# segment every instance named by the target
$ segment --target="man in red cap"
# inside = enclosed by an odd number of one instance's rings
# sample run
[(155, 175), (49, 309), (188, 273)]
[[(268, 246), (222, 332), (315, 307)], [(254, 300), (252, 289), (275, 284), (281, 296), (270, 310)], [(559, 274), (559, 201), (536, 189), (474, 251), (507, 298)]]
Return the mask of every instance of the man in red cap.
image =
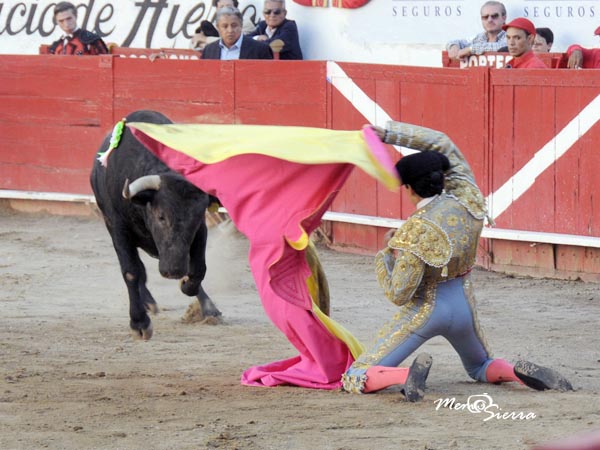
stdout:
[(541, 59), (536, 56), (532, 50), (536, 34), (536, 30), (534, 24), (527, 19), (521, 17), (513, 20), (502, 27), (506, 32), (509, 53), (513, 58), (506, 67), (509, 68), (548, 68)]
[[(567, 50), (568, 60), (567, 67), (572, 69), (589, 68), (600, 68), (600, 48), (590, 49), (586, 49), (577, 44), (573, 44)], [(600, 26), (594, 32), (595, 36), (600, 36)]]

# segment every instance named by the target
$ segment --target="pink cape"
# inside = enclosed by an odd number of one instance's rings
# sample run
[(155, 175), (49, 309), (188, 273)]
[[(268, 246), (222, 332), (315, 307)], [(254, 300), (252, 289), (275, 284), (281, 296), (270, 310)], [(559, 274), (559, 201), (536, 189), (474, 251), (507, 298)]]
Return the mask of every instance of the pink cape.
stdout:
[(319, 319), (314, 311), (306, 281), (311, 272), (305, 257), (305, 247), (299, 250), (291, 246), (304, 235), (309, 235), (318, 226), (323, 215), (355, 166), (349, 163), (307, 164), (292, 162), (261, 154), (240, 154), (208, 165), (184, 153), (168, 147), (136, 128), (129, 127), (135, 137), (168, 166), (204, 191), (219, 198), (238, 229), (248, 237), (250, 243), (249, 262), (263, 306), (268, 316), (300, 353), (297, 357), (248, 368), (242, 375), (241, 384), (256, 386), (273, 386), (287, 384), (320, 389), (335, 389), (341, 386), (341, 376), (355, 359), (346, 342), (335, 336)]

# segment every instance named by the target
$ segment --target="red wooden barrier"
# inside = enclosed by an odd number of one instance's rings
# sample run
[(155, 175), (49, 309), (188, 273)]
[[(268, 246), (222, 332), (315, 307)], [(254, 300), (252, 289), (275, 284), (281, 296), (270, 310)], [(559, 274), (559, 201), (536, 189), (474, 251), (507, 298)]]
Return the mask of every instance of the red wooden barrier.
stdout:
[[(519, 192), (526, 181), (520, 180), (516, 173), (535, 178), (535, 182), (503, 212), (496, 219), (497, 226), (503, 228), (588, 236), (600, 236), (600, 178), (597, 173), (600, 166), (596, 143), (600, 141), (599, 109), (596, 103), (590, 103), (599, 96), (599, 74), (595, 71), (570, 71), (566, 77), (564, 71), (544, 71), (542, 84), (539, 76), (532, 71), (527, 74), (518, 74), (514, 71), (490, 71), (490, 91), (491, 109), (498, 112), (491, 117), (490, 145), (493, 149), (491, 156), (491, 190), (496, 191), (508, 183), (512, 191)], [(545, 273), (551, 275), (556, 270), (575, 273), (583, 270), (600, 274), (600, 249), (585, 250), (570, 246), (533, 245), (526, 243), (509, 245), (505, 242), (493, 241), (491, 248), (494, 257), (492, 265), (499, 268), (510, 266), (533, 266), (545, 269)], [(586, 131), (584, 125), (594, 120), (596, 124)]]
[[(594, 143), (600, 140), (600, 88), (597, 71), (535, 70), (508, 71), (479, 68), (464, 70), (339, 63), (340, 72), (329, 72), (328, 63), (316, 61), (211, 61), (129, 58), (110, 55), (94, 57), (0, 55), (0, 190), (8, 190), (91, 194), (87, 178), (100, 141), (119, 118), (136, 109), (156, 109), (179, 122), (299, 125), (340, 129), (359, 129), (367, 120), (360, 111), (380, 122), (377, 114), (442, 130), (448, 134), (466, 154), (500, 228), (600, 238), (598, 160)], [(546, 243), (483, 240), (480, 261), (491, 267), (525, 272), (527, 267), (547, 275), (566, 274), (571, 277), (600, 273), (600, 251), (597, 244), (575, 246), (554, 237)], [(406, 218), (413, 210), (398, 193), (389, 192), (357, 169), (333, 205), (333, 211), (385, 218)], [(369, 226), (333, 223), (333, 245), (369, 253), (379, 249), (385, 229)], [(356, 95), (343, 94), (335, 82), (351, 82)], [(397, 159), (400, 155), (390, 146), (391, 155)]]
[(102, 137), (114, 122), (112, 107), (112, 56), (81, 58), (66, 56), (1, 56), (0, 86), (2, 106), (0, 110), (0, 122), (2, 129), (0, 133), (0, 172), (1, 188), (38, 191), (90, 193), (88, 178), (94, 152), (93, 148), (101, 142)]
[[(486, 97), (484, 93), (488, 75), (488, 69), (461, 71), (415, 67), (377, 66), (358, 64), (339, 64), (347, 75), (393, 119), (417, 124), (445, 131), (465, 153), (483, 190), (486, 194), (488, 146), (487, 133), (488, 123)], [(355, 171), (334, 203), (333, 210), (343, 212), (393, 218), (406, 218), (413, 210), (412, 204), (403, 203), (401, 194), (390, 192), (363, 173)], [(335, 242), (372, 251), (380, 246), (386, 229), (378, 228), (363, 229), (361, 225), (334, 223)], [(359, 129), (366, 121), (347, 98), (334, 91), (331, 99), (332, 129)], [(394, 160), (401, 158), (397, 151), (391, 149)], [(473, 95), (474, 91), (481, 95)]]

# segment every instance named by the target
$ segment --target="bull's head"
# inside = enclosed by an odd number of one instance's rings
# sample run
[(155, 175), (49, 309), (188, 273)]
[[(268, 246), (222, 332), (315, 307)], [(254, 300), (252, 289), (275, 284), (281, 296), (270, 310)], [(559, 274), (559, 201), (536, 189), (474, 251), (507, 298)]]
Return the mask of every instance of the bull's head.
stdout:
[(203, 192), (177, 174), (168, 173), (160, 175), (147, 175), (134, 180), (131, 184), (126, 180), (123, 190), (123, 197), (144, 208), (144, 220), (147, 228), (151, 234), (159, 256), (159, 271), (164, 277), (179, 279), (189, 274), (190, 266), (190, 252), (194, 250), (196, 235), (200, 227), (204, 222), (204, 216), (208, 203), (208, 195)]

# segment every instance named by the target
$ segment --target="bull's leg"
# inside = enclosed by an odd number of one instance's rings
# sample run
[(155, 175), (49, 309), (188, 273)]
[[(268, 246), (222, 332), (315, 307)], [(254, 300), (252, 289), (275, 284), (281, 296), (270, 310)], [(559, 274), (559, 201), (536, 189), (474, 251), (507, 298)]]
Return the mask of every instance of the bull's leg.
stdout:
[(189, 273), (186, 279), (181, 282), (181, 289), (183, 293), (189, 296), (197, 296), (201, 310), (203, 317), (220, 317), (221, 313), (208, 295), (204, 290), (201, 284), (204, 279), (206, 272), (206, 268), (205, 255), (208, 229), (203, 221), (195, 237), (190, 250), (190, 256)]
[(115, 235), (111, 232), (113, 242), (119, 261), (123, 278), (126, 284), (128, 292), (130, 305), (129, 311), (130, 317), (130, 327), (134, 336), (147, 340), (151, 338), (153, 330), (151, 321), (147, 313), (151, 306), (155, 302), (151, 295), (145, 296), (150, 292), (145, 288), (146, 274), (145, 268), (139, 256), (137, 248), (129, 244), (127, 237)]
[(160, 311), (156, 302), (146, 285), (147, 281), (147, 273), (144, 265), (140, 259), (141, 268), (140, 277), (138, 284), (140, 299), (145, 306), (146, 310), (156, 314)]

